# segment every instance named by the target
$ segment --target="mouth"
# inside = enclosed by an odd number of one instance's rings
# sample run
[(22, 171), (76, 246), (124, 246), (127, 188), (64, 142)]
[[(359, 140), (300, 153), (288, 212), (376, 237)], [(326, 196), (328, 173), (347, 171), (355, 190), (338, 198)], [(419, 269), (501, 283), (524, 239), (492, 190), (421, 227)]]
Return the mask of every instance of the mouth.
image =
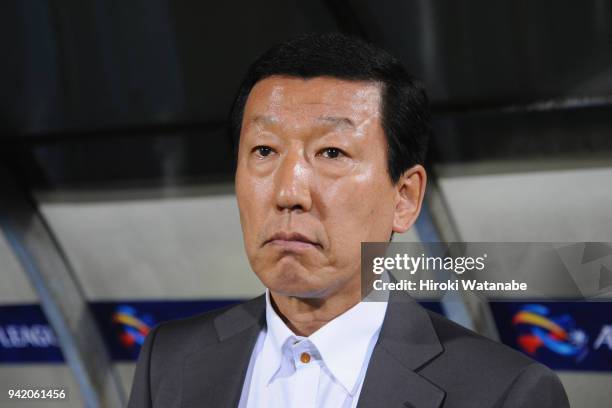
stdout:
[(321, 249), (322, 247), (319, 243), (312, 239), (311, 239), (304, 235), (296, 232), (279, 232), (274, 235), (264, 243), (264, 246), (269, 245), (277, 246), (286, 249), (300, 251), (298, 250), (315, 249)]

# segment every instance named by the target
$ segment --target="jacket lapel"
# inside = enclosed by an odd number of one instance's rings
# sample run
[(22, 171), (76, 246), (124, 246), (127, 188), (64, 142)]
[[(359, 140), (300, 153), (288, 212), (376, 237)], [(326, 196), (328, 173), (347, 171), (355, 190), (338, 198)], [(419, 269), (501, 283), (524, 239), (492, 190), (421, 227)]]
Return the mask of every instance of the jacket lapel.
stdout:
[(439, 355), (443, 350), (427, 312), (405, 293), (393, 291), (390, 295), (387, 311), (379, 337), (368, 366), (358, 404), (359, 408), (391, 407), (436, 408), (442, 404), (446, 392), (418, 374), (417, 370)]
[(207, 346), (202, 350), (191, 355), (184, 361), (183, 372), (183, 383), (182, 408), (188, 408), (210, 406), (222, 408), (227, 407), (234, 407), (238, 405), (251, 354), (258, 335), (265, 323), (265, 296), (259, 297), (236, 307), (232, 308), (216, 317), (214, 322), (219, 342)]

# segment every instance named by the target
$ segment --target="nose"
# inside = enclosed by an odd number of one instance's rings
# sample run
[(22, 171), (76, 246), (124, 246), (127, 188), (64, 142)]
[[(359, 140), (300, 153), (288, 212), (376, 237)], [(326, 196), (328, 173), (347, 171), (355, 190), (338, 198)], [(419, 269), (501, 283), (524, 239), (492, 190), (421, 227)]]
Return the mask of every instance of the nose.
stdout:
[(312, 204), (312, 200), (310, 188), (311, 168), (300, 152), (296, 151), (290, 151), (282, 160), (277, 172), (275, 180), (276, 186), (276, 206), (279, 211), (283, 211), (288, 208), (291, 211), (309, 211)]

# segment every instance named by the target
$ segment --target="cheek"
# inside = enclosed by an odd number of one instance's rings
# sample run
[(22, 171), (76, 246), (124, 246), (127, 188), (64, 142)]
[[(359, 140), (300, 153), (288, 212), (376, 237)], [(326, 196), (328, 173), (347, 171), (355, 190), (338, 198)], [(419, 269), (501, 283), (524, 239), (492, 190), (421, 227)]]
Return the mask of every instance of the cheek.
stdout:
[(238, 171), (235, 184), (236, 186), (236, 194), (245, 244), (247, 248), (257, 244), (258, 234), (262, 234), (261, 230), (268, 213), (265, 209), (269, 207), (271, 190), (271, 186), (263, 179), (250, 176), (250, 171)]
[(250, 237), (248, 232), (252, 229), (253, 223), (257, 210), (253, 205), (258, 201), (252, 196), (257, 192), (252, 188), (252, 184), (246, 177), (242, 177), (236, 180), (236, 196), (240, 215), (241, 225), (243, 230), (243, 234), (245, 239), (245, 243), (248, 243)]
[(386, 241), (392, 228), (393, 216), (393, 188), (388, 181), (382, 178), (365, 175), (359, 175), (351, 178), (350, 183), (345, 179), (330, 184), (323, 188), (323, 199), (327, 212), (325, 219), (331, 239), (337, 241), (336, 244), (360, 248), (361, 241)]

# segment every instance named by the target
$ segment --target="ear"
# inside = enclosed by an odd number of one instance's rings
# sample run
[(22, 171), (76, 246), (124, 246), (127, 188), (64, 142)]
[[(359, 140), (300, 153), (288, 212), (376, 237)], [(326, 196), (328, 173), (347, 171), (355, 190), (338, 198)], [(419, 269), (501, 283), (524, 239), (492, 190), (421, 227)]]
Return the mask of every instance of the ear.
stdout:
[(424, 168), (420, 165), (415, 165), (402, 174), (395, 186), (396, 190), (396, 196), (393, 231), (399, 233), (406, 232), (415, 222), (419, 214), (422, 204), (424, 196), (427, 176)]

